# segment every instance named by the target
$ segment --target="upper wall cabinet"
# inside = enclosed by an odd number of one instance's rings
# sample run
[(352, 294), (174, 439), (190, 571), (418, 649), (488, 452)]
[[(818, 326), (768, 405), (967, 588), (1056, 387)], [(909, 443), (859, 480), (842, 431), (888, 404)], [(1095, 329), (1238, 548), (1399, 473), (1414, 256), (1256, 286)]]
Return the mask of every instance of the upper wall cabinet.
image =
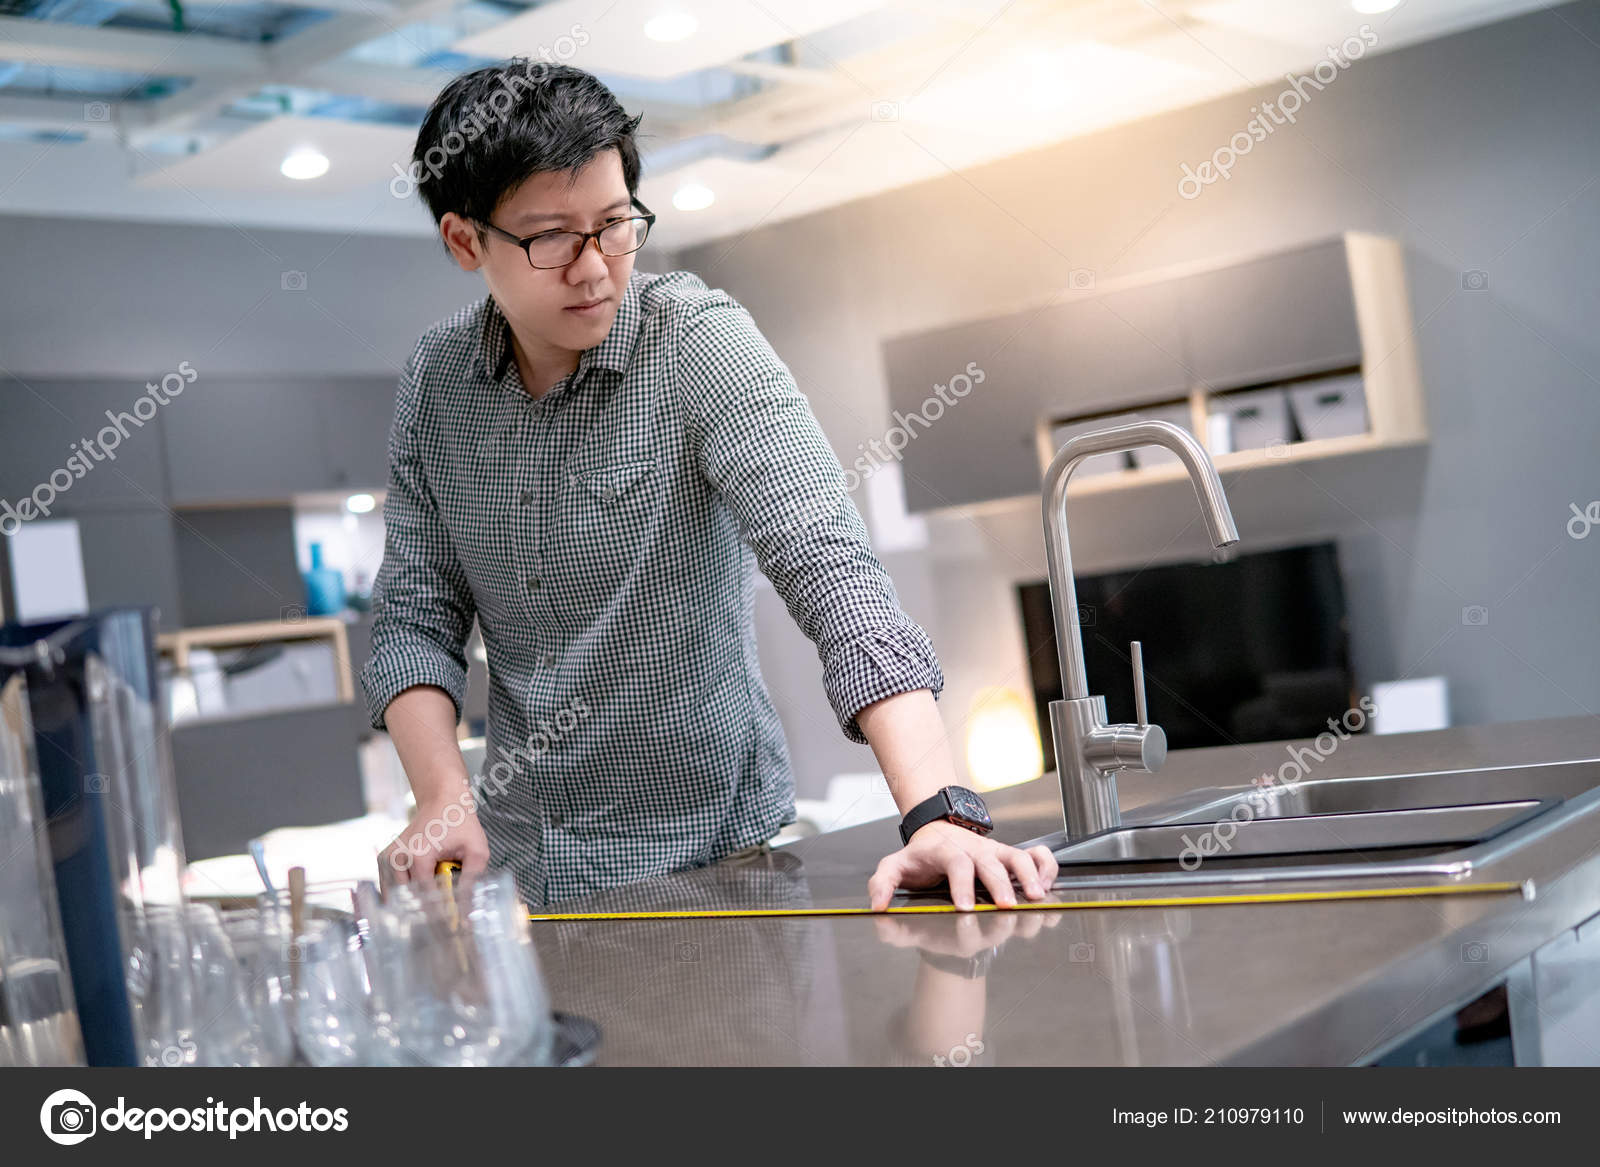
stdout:
[[(1044, 466), (1066, 436), (1136, 414), (1183, 424), (1207, 445), (1221, 469), (1242, 468), (1261, 459), (1290, 461), (1426, 440), (1423, 401), (1401, 245), (1394, 240), (1350, 232), (1342, 237), (1272, 254), (1075, 290), (1036, 308), (887, 340), (883, 347), (893, 415), (884, 444), (902, 460), (907, 508), (914, 512), (1037, 496)], [(1073, 476), (1072, 493), (1113, 490), (1175, 476), (1179, 469), (1158, 457), (1136, 456)], [(971, 391), (957, 392), (955, 379), (971, 374)]]
[(396, 387), (394, 379), (350, 379), (328, 384), (317, 397), (318, 425), (329, 490), (383, 490), (388, 482), (387, 443), (395, 405)]
[(1254, 385), (1361, 363), (1361, 345), (1346, 247), (1341, 239), (1186, 276), (1175, 281), (1183, 324), (1184, 348), (1192, 379), (1209, 388), (1222, 389)]
[(385, 379), (339, 379), (318, 382), (237, 380), (216, 380), (194, 388), (168, 416), (165, 434), (172, 498), (177, 506), (244, 505), (287, 502), (294, 494), (352, 489), (381, 489), (386, 483), (386, 445), (394, 398), (394, 382)]
[(144, 383), (132, 381), (30, 380), (6, 385), (0, 436), (0, 498), (14, 502), (31, 495), (56, 515), (109, 506), (161, 506), (167, 503), (162, 434), (167, 416), (187, 397), (152, 396)]
[(1036, 491), (1041, 480), (1036, 454), (1036, 418), (1055, 411), (1086, 412), (1115, 409), (1131, 400), (1144, 401), (1186, 392), (1175, 300), (1169, 286), (1151, 285), (1094, 296), (1077, 294), (1065, 302), (887, 341), (884, 347), (892, 410), (890, 434), (882, 441), (891, 451), (901, 447), (907, 508), (916, 511), (981, 502)]

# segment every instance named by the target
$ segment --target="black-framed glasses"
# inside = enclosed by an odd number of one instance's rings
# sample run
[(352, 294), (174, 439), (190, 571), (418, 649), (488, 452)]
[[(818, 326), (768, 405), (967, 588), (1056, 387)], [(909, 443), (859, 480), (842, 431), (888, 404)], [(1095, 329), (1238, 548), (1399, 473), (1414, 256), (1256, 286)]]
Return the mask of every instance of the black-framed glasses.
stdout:
[(580, 232), (559, 229), (544, 231), (529, 236), (519, 237), (486, 221), (479, 221), (484, 228), (522, 248), (533, 268), (543, 270), (564, 268), (579, 259), (590, 239), (594, 239), (602, 255), (618, 257), (636, 252), (642, 247), (657, 216), (635, 198), (633, 205), (644, 214), (613, 221), (594, 231)]

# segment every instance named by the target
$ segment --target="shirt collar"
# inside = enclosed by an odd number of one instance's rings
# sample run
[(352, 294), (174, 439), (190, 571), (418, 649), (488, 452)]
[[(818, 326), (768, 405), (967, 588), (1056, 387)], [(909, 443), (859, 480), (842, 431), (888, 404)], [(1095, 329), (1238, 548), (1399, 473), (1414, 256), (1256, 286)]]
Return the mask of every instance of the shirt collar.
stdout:
[[(582, 353), (573, 384), (581, 383), (593, 368), (605, 369), (620, 375), (625, 372), (636, 345), (642, 320), (640, 301), (640, 272), (631, 275), (610, 330), (600, 343)], [(501, 383), (514, 357), (509, 323), (491, 296), (484, 298), (480, 331), (480, 364), (486, 375), (494, 382)]]

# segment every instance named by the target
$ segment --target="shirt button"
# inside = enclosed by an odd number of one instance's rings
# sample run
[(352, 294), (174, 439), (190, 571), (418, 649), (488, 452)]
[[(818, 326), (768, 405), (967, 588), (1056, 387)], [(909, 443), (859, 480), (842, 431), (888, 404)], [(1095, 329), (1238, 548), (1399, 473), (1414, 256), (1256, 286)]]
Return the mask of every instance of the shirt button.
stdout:
[(601, 492), (601, 498), (606, 501), (612, 501), (616, 496), (616, 492), (614, 488), (606, 487)]
[(520, 504), (524, 506), (531, 505), (535, 499), (535, 492), (531, 489), (520, 492), (519, 499)]
[(549, 824), (553, 827), (560, 827), (563, 822), (563, 818), (559, 812), (551, 812), (548, 816)]
[(552, 664), (552, 659), (550, 655), (546, 653), (539, 653), (536, 658), (535, 664), (541, 668), (549, 668)]
[(532, 592), (538, 590), (542, 581), (538, 575), (529, 575), (525, 581), (525, 585), (528, 591)]

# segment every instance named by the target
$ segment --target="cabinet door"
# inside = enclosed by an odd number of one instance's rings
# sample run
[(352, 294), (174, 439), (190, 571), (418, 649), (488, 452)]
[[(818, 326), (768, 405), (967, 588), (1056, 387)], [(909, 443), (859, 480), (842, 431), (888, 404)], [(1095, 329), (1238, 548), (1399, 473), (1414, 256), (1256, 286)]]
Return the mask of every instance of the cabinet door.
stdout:
[(319, 426), (318, 395), (327, 391), (322, 383), (243, 380), (210, 381), (200, 380), (164, 415), (167, 460), (173, 501), (177, 506), (287, 501), (294, 493), (330, 489)]
[(159, 627), (168, 632), (183, 627), (178, 576), (174, 521), (168, 511), (152, 509), (85, 511), (74, 516), (79, 525), (87, 595), (92, 611), (108, 607), (153, 605), (159, 610)]
[(1012, 336), (1019, 322), (1007, 316), (889, 340), (884, 346), (891, 412), (888, 432), (844, 464), (864, 478), (897, 455), (902, 464), (907, 509), (914, 512), (1023, 494), (1037, 487), (1038, 471), (1029, 422), (1039, 374), (1032, 357)]
[(1340, 239), (1182, 278), (1178, 285), (1186, 357), (1197, 380), (1208, 387), (1221, 389), (1271, 382), (1285, 377), (1360, 365), (1361, 350), (1344, 242)]
[(395, 405), (396, 383), (394, 379), (359, 379), (347, 378), (327, 383), (322, 387), (317, 400), (319, 429), (330, 490), (379, 491), (387, 488), (388, 476), (387, 443)]
[[(0, 426), (0, 498), (12, 503), (45, 487), (37, 500), (50, 506), (53, 515), (106, 505), (161, 506), (167, 502), (162, 435), (167, 413), (183, 406), (192, 387), (162, 406), (138, 380), (94, 381), (31, 378), (3, 388), (3, 422)], [(82, 452), (79, 442), (89, 442), (94, 453)], [(149, 398), (152, 404), (136, 407), (141, 398)]]
[[(1184, 395), (1180, 338), (1171, 293), (1161, 285), (1150, 285), (891, 340), (884, 345), (892, 411), (890, 429), (914, 433), (902, 452), (907, 508), (914, 512), (1036, 493), (1042, 481), (1035, 436), (1041, 419), (1107, 412)], [(967, 374), (969, 362), (984, 374), (967, 395), (941, 411), (935, 386), (944, 385), (956, 397), (955, 374)]]

